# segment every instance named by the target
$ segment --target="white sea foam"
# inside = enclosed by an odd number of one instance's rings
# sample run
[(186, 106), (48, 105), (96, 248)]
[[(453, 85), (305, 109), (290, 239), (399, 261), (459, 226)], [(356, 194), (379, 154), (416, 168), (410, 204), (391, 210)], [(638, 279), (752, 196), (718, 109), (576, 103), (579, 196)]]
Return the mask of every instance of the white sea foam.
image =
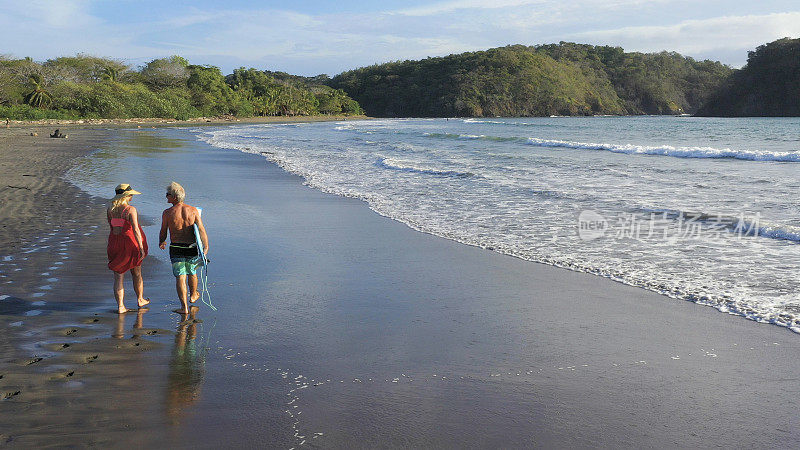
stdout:
[(461, 172), (454, 170), (449, 170), (446, 168), (420, 164), (418, 162), (385, 157), (379, 157), (377, 163), (378, 165), (388, 169), (413, 172), (432, 175), (443, 176), (468, 177), (474, 176), (474, 174), (470, 172)]

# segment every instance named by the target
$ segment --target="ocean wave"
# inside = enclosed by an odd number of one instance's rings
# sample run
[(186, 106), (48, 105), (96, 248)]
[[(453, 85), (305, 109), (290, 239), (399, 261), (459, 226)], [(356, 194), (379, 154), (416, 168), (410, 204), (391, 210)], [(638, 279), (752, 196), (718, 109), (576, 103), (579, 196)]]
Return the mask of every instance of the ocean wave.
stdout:
[(480, 135), (445, 133), (425, 133), (425, 137), (441, 139), (474, 139), (501, 142), (522, 142), (537, 147), (594, 150), (599, 150), (622, 154), (664, 156), (683, 158), (712, 159), (734, 159), (752, 161), (800, 162), (800, 152), (777, 152), (771, 151), (737, 150), (728, 148), (700, 147), (676, 147), (667, 145), (655, 146), (648, 146), (632, 144), (591, 143), (572, 141), (544, 139), (532, 137)]
[(528, 144), (539, 147), (565, 148), (576, 149), (601, 150), (624, 154), (633, 154), (667, 156), (682, 158), (693, 158), (720, 159), (724, 158), (754, 161), (800, 162), (800, 152), (781, 152), (734, 150), (728, 148), (720, 149), (709, 147), (675, 147), (667, 145), (659, 146), (645, 146), (630, 144), (587, 143), (570, 141), (540, 139), (536, 138), (527, 138)]
[(425, 137), (437, 139), (450, 139), (473, 140), (481, 140), (503, 142), (511, 142), (515, 141), (520, 142), (525, 142), (528, 138), (510, 136), (512, 137), (480, 135), (464, 134), (442, 133), (424, 133)]
[(429, 175), (450, 177), (463, 178), (467, 178), (475, 176), (475, 174), (471, 172), (464, 172), (427, 166), (411, 161), (400, 160), (393, 158), (379, 157), (376, 165), (383, 168), (392, 170), (417, 173)]
[(487, 124), (500, 125), (520, 127), (540, 127), (545, 128), (560, 127), (560, 124), (537, 122), (530, 122), (508, 121), (495, 120), (481, 119), (464, 119), (462, 123), (471, 124)]

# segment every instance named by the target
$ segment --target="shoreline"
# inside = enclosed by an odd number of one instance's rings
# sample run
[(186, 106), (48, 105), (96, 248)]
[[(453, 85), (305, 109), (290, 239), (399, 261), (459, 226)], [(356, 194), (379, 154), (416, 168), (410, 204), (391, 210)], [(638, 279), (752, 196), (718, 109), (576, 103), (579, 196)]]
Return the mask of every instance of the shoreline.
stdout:
[[(158, 118), (101, 119), (68, 119), (14, 120), (10, 120), (10, 128), (33, 128), (37, 129), (57, 126), (66, 127), (70, 129), (95, 128), (108, 128), (181, 127), (214, 126), (240, 124), (302, 123), (335, 121), (362, 120), (374, 119), (372, 117), (361, 115), (327, 115), (325, 116), (275, 116), (253, 117), (202, 117), (185, 120)], [(5, 128), (0, 124), (0, 130)]]

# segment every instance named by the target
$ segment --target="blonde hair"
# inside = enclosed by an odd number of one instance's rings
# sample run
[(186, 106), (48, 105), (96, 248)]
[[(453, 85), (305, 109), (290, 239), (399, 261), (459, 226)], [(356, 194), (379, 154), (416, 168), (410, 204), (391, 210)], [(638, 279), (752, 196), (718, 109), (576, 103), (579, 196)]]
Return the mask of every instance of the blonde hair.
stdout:
[(179, 203), (183, 202), (185, 198), (185, 191), (183, 187), (178, 183), (173, 181), (167, 187), (167, 194), (176, 198)]
[(116, 210), (122, 206), (128, 204), (132, 197), (132, 195), (128, 195), (112, 200), (110, 209), (113, 211)]

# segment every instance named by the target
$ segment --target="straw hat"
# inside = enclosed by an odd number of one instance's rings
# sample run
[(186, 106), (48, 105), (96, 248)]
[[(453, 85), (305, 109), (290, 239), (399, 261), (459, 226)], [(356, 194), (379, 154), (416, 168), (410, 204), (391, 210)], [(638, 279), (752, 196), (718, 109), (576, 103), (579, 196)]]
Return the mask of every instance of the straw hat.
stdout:
[(133, 190), (129, 184), (123, 183), (116, 186), (115, 191), (116, 195), (111, 200), (113, 201), (122, 198), (126, 196), (141, 194), (140, 192)]

